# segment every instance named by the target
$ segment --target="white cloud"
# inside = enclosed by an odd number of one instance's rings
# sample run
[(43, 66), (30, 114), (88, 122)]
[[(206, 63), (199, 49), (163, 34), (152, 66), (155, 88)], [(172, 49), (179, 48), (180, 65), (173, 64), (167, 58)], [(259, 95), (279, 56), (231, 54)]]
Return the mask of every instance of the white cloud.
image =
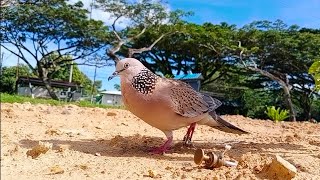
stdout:
[[(92, 19), (99, 20), (103, 21), (107, 26), (111, 26), (115, 18), (111, 17), (111, 14), (103, 11), (99, 9), (93, 8), (92, 9), (92, 13), (91, 10), (91, 4), (95, 2), (94, 0), (79, 0), (84, 4), (84, 8), (88, 10), (90, 13), (91, 11), (91, 17)], [(122, 29), (128, 26), (129, 25), (129, 21), (123, 18), (120, 18), (116, 24), (116, 28), (118, 29)], [(72, 3), (78, 2), (78, 0), (70, 0), (71, 4)]]

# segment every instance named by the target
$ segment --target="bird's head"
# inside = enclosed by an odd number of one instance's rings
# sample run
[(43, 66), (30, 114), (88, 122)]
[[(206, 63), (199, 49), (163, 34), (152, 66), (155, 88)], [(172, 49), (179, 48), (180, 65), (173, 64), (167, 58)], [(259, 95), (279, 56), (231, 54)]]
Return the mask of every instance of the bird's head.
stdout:
[(107, 79), (110, 80), (115, 77), (119, 75), (125, 77), (129, 78), (134, 76), (136, 75), (144, 69), (145, 67), (140, 61), (134, 58), (126, 58), (117, 62), (116, 67), (116, 71)]

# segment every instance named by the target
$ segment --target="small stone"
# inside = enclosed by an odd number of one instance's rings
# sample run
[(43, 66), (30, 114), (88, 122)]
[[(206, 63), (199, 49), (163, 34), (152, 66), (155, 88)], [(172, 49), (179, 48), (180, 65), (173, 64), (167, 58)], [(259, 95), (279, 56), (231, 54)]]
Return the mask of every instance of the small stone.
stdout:
[(95, 153), (95, 156), (101, 156), (101, 154), (99, 153)]
[(52, 175), (57, 174), (63, 174), (64, 172), (64, 171), (60, 166), (56, 165), (50, 168), (50, 173), (48, 173)]
[(69, 149), (69, 145), (59, 145), (58, 150), (58, 152), (63, 152)]
[(48, 129), (45, 133), (45, 134), (52, 135), (59, 135), (63, 133), (59, 130), (57, 129), (56, 129)]
[(117, 114), (113, 112), (109, 112), (108, 111), (107, 116), (116, 116)]
[(71, 114), (68, 109), (64, 109), (61, 113), (62, 114), (67, 115)]
[(290, 180), (296, 176), (297, 170), (295, 166), (291, 164), (287, 161), (278, 155), (277, 154), (270, 164), (266, 167), (266, 171), (269, 177), (269, 178), (276, 179), (286, 180)]
[(154, 171), (150, 170), (148, 170), (148, 175), (144, 175), (144, 177), (157, 178), (161, 178), (161, 175), (160, 174), (156, 175), (156, 173)]
[(44, 142), (39, 141), (39, 144), (26, 152), (27, 156), (31, 156), (33, 160), (34, 159), (37, 158), (39, 156), (41, 155), (39, 154), (45, 154), (50, 148), (51, 150), (53, 145), (52, 143)]
[(125, 123), (121, 123), (121, 125), (127, 126), (129, 125)]
[(90, 168), (86, 165), (83, 164), (79, 166), (81, 168), (79, 169), (86, 170)]

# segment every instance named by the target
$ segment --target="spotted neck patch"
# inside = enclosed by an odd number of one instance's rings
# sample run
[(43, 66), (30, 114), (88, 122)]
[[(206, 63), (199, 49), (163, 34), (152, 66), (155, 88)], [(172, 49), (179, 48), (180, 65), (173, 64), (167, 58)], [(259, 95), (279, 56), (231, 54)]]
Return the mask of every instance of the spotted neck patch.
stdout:
[(133, 77), (132, 82), (132, 86), (139, 92), (143, 94), (151, 94), (155, 88), (156, 83), (159, 77), (153, 73), (149, 70), (147, 69), (143, 69), (142, 71), (135, 76)]

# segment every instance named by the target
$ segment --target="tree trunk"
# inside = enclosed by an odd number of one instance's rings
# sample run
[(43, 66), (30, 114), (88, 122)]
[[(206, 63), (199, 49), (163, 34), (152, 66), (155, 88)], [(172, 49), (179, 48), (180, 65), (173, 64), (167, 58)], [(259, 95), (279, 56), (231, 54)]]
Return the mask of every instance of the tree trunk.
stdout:
[(292, 100), (289, 87), (287, 85), (283, 85), (284, 82), (282, 83), (279, 82), (279, 83), (282, 87), (283, 91), (284, 90), (285, 95), (284, 99), (285, 98), (287, 105), (288, 110), (289, 108), (290, 115), (290, 119), (295, 122), (296, 120), (296, 114), (293, 103), (292, 104)]
[(43, 68), (41, 64), (42, 63), (39, 63), (37, 64), (38, 68), (39, 78), (43, 81), (44, 85), (47, 90), (49, 94), (52, 99), (59, 100), (58, 96), (55, 93), (52, 87), (51, 88), (51, 83), (49, 78), (48, 77), (48, 73), (47, 69)]
[(58, 96), (56, 95), (52, 87), (51, 86), (50, 80), (46, 77), (43, 77), (42, 80), (43, 81), (45, 86), (48, 91), (48, 92), (52, 99), (59, 100)]
[(304, 120), (310, 120), (311, 118), (311, 113), (312, 97), (312, 92), (308, 93), (303, 93), (299, 96), (300, 102), (299, 100), (301, 107), (305, 107), (303, 109), (303, 116)]
[(281, 86), (284, 92), (285, 96), (286, 97), (284, 97), (287, 103), (286, 103), (290, 113), (290, 120), (295, 121), (296, 121), (296, 114), (293, 103), (292, 104), (292, 99), (291, 97), (288, 79), (287, 80), (286, 82), (280, 78), (264, 70), (260, 69), (256, 67), (246, 67), (251, 70), (259, 73), (264, 76), (268, 77), (273, 80), (278, 82)]

